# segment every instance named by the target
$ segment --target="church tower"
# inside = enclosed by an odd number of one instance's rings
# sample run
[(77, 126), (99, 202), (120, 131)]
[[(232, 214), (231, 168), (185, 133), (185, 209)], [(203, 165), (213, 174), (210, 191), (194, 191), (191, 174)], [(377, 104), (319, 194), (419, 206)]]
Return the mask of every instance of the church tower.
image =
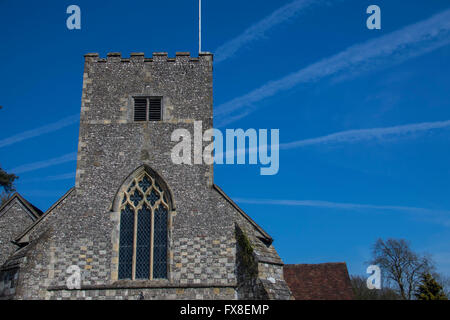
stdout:
[(171, 157), (172, 148), (179, 142), (171, 139), (175, 129), (185, 129), (193, 134), (195, 125), (201, 123), (202, 132), (213, 127), (213, 56), (209, 53), (200, 53), (198, 58), (182, 52), (170, 59), (166, 53), (154, 53), (152, 58), (145, 58), (143, 53), (132, 53), (130, 58), (122, 58), (120, 53), (108, 53), (106, 60), (95, 54), (85, 55), (76, 177), (75, 187), (70, 190), (48, 210), (12, 239), (19, 248), (8, 260), (4, 266), (14, 266), (16, 280), (13, 298), (75, 299), (289, 299), (291, 294), (283, 278), (283, 263), (272, 245), (272, 238), (233, 202), (213, 181), (213, 164), (175, 164)]

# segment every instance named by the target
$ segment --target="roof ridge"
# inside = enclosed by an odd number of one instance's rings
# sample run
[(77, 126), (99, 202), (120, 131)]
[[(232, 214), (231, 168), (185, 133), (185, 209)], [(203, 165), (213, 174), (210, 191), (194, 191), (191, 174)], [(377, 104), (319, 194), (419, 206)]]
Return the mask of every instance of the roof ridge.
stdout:
[(33, 216), (37, 219), (43, 214), (42, 210), (39, 209), (17, 192), (15, 192), (5, 203), (0, 206), (0, 212), (5, 208), (15, 199), (17, 199), (22, 202), (24, 206), (28, 209)]
[(15, 198), (18, 193), (19, 192), (14, 192), (14, 194), (10, 197), (1, 205), (0, 206), (0, 212), (11, 202), (13, 198)]
[(18, 244), (22, 238), (38, 224), (60, 203), (73, 191), (75, 190), (75, 187), (72, 187), (49, 208), (32, 224), (27, 228), (18, 236), (13, 240), (13, 243)]
[(324, 262), (320, 263), (307, 263), (291, 264), (287, 264), (283, 265), (288, 267), (291, 266), (312, 266), (329, 265), (340, 265), (345, 264), (346, 266), (346, 262)]
[(39, 218), (43, 213), (43, 211), (37, 207), (35, 206), (30, 202), (18, 193), (17, 194), (19, 195), (17, 196), (21, 198), (21, 200), (22, 200), (32, 208), (38, 216)]
[(265, 239), (270, 245), (273, 241), (273, 238), (248, 215), (224, 192), (218, 185), (214, 184), (213, 183), (213, 188), (221, 195), (246, 219), (260, 232)]

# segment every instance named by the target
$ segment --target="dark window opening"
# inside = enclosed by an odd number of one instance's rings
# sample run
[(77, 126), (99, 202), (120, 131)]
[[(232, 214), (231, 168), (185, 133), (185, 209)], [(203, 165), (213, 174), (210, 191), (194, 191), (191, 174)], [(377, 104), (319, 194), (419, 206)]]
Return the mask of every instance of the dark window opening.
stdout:
[(134, 121), (162, 121), (162, 97), (134, 97)]

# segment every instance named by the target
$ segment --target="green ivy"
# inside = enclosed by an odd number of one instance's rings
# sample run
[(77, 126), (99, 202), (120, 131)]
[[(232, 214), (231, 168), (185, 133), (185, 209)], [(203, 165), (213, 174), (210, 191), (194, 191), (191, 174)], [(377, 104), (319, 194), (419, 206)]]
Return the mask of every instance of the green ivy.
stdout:
[(237, 242), (240, 248), (241, 252), (240, 257), (246, 273), (250, 277), (257, 277), (257, 265), (255, 259), (253, 255), (254, 250), (252, 245), (246, 234), (237, 228), (236, 233)]

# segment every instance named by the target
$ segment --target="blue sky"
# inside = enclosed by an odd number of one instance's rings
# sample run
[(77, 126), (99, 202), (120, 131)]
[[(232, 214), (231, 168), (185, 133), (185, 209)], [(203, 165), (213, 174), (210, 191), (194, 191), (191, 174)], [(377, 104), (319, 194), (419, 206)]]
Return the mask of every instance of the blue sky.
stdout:
[[(274, 237), (276, 247), (285, 263), (309, 263), (347, 261), (350, 273), (364, 273), (371, 246), (378, 237), (408, 238), (416, 251), (432, 253), (440, 271), (450, 275), (450, 104), (450, 58), (450, 4), (444, 0), (415, 1), (309, 0), (283, 1), (229, 1), (203, 0), (203, 50), (215, 53), (214, 80), (215, 123), (221, 128), (280, 128), (280, 170), (276, 176), (259, 176), (259, 167), (250, 165), (215, 165), (215, 180), (240, 206)], [(46, 209), (74, 184), (84, 53), (97, 52), (105, 58), (107, 52), (121, 52), (124, 57), (133, 52), (168, 52), (171, 57), (178, 51), (197, 52), (197, 1), (176, 0), (165, 3), (158, 1), (49, 1), (29, 2), (0, 0), (0, 106), (0, 163), (4, 169), (18, 172), (17, 190), (40, 209)], [(80, 30), (71, 31), (66, 28), (66, 8), (72, 4), (80, 5), (82, 18)], [(381, 8), (381, 30), (367, 30), (365, 9), (373, 3)]]

